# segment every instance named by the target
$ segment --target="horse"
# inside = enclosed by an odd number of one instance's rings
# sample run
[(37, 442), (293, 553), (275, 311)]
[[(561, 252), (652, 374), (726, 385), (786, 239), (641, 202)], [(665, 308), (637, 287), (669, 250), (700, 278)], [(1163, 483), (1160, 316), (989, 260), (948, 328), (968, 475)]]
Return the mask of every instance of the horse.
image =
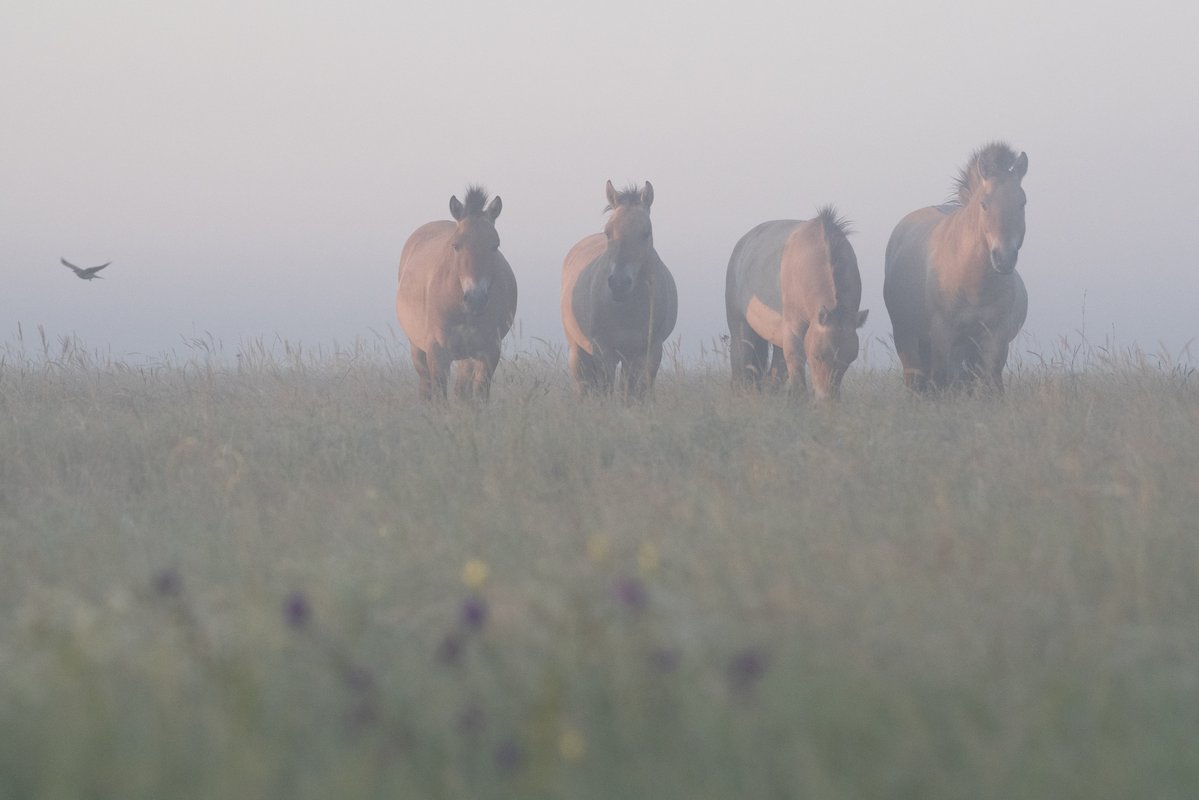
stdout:
[[(837, 398), (844, 373), (857, 357), (859, 348), (858, 329), (865, 323), (869, 310), (860, 310), (862, 287), (856, 255), (848, 240), (848, 224), (832, 206), (824, 206), (811, 220), (777, 220), (759, 224), (738, 240), (730, 258), (726, 278), (726, 312), (730, 335), (730, 357), (734, 384), (746, 389), (785, 380), (789, 397), (806, 396), (805, 364), (811, 369), (813, 394), (820, 399)], [(767, 372), (767, 357), (773, 344), (775, 357)]]
[(424, 400), (446, 399), (450, 362), (459, 361), (455, 390), (458, 397), (488, 399), (493, 374), (500, 358), (501, 341), (512, 326), (517, 305), (517, 284), (512, 268), (499, 250), (500, 241), (494, 224), (503, 207), (499, 195), (488, 201), (488, 193), (480, 186), (470, 186), (461, 202), (453, 195), (449, 203), (452, 220), (433, 221), (416, 229), (404, 245), (399, 263), (396, 311), (399, 322), (410, 342), (412, 359), (420, 379), (420, 395)]
[(1027, 316), (1028, 293), (1015, 265), (1025, 236), (1025, 192), (1021, 184), (1028, 167), (1028, 156), (999, 141), (976, 149), (956, 180), (956, 197), (948, 204), (917, 209), (904, 217), (892, 232), (885, 254), (884, 300), (892, 322), (895, 348), (902, 364), (905, 385), (921, 394), (958, 387), (972, 390), (979, 381), (996, 394), (1004, 392), (1003, 375), (1010, 343), (1019, 332)]
[(617, 388), (616, 373), (618, 365), (621, 371), (619, 387), (626, 400), (644, 398), (651, 390), (662, 359), (663, 342), (673, 330), (677, 319), (677, 289), (672, 275), (654, 248), (650, 211), (654, 196), (653, 185), (647, 181), (639, 191), (634, 185), (618, 192), (609, 180), (606, 185), (607, 212), (612, 212), (602, 233), (590, 235), (573, 246), (565, 257), (562, 274), (561, 303), (562, 320), (569, 348), (569, 367), (579, 395), (612, 393)]

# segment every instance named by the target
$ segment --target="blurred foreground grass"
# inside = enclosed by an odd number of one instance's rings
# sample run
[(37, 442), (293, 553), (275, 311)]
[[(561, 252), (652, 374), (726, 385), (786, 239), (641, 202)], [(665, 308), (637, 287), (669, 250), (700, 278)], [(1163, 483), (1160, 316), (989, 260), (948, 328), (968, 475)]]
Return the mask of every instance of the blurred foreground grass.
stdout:
[(720, 358), (664, 370), (653, 407), (575, 401), (556, 353), (507, 357), (488, 408), (419, 406), (407, 358), (385, 342), (310, 354), (290, 344), (247, 347), (229, 364), (199, 346), (188, 356), (135, 365), (99, 358), (68, 342), (29, 356), (21, 345), (0, 352), (0, 798), (358, 798), (1185, 798), (1199, 796), (1199, 380), (1189, 369), (1120, 357), (1078, 366), (1078, 352), (1016, 368), (1005, 400), (913, 401), (894, 372), (854, 366), (839, 406), (790, 405), (782, 397), (733, 395)]

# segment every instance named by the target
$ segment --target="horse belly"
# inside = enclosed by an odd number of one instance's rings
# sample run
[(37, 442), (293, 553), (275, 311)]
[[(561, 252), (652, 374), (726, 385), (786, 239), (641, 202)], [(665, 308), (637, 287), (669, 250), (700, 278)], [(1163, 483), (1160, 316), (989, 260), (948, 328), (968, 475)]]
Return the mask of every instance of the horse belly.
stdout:
[(784, 343), (785, 324), (782, 313), (769, 306), (755, 295), (750, 298), (745, 311), (746, 321), (758, 336), (774, 345), (782, 347)]
[(461, 323), (454, 325), (447, 326), (443, 332), (443, 346), (449, 351), (451, 360), (469, 359), (479, 357), (488, 351), (493, 349), (501, 337), (500, 332), (490, 325), (486, 327), (468, 323)]

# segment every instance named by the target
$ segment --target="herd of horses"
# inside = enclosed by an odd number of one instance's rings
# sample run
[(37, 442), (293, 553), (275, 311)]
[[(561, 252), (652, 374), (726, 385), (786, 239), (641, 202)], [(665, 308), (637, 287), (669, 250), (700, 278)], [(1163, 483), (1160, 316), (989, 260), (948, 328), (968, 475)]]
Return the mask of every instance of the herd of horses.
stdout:
[[(1001, 394), (1008, 348), (1027, 316), (1027, 293), (1015, 263), (1025, 235), (1025, 193), (1021, 185), (1029, 164), (1026, 154), (997, 141), (975, 151), (958, 175), (953, 201), (912, 211), (897, 224), (886, 247), (884, 297), (906, 386), (922, 394), (979, 386)], [(807, 394), (807, 371), (816, 398), (834, 398), (859, 349), (858, 331), (869, 313), (861, 308), (862, 280), (845, 221), (828, 205), (811, 220), (773, 220), (754, 227), (737, 242), (728, 263), (725, 295), (733, 382), (744, 387), (782, 387), (796, 397)], [(517, 279), (500, 250), (495, 225), (503, 202), (472, 186), (462, 201), (450, 198), (451, 220), (429, 222), (416, 230), (403, 247), (399, 268), (396, 315), (408, 339), (424, 399), (446, 399), (451, 363), (457, 361), (456, 394), (486, 400), (501, 351), (501, 341), (513, 324), (517, 303)], [(626, 399), (643, 398), (651, 389), (677, 315), (677, 290), (671, 273), (654, 249), (650, 212), (654, 196), (652, 183), (619, 191), (607, 182), (608, 219), (603, 231), (580, 240), (566, 255), (562, 269), (561, 309), (572, 375), (579, 395), (621, 393)]]

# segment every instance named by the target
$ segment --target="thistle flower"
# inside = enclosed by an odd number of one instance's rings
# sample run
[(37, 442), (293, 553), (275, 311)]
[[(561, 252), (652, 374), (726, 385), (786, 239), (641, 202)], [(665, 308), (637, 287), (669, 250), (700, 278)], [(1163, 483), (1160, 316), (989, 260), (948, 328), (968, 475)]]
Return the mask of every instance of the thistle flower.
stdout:
[(375, 727), (380, 722), (380, 715), (378, 707), (374, 699), (368, 697), (360, 700), (344, 713), (343, 722), (348, 733), (355, 734), (360, 733), (367, 729)]
[(511, 739), (506, 739), (496, 746), (493, 756), (496, 767), (502, 774), (510, 774), (515, 772), (523, 765), (525, 754), (519, 743)]
[(647, 656), (649, 666), (656, 672), (665, 674), (672, 672), (677, 668), (681, 658), (681, 654), (677, 649), (666, 647), (659, 647), (650, 651)]
[(636, 577), (627, 577), (618, 581), (615, 587), (615, 595), (618, 601), (626, 608), (634, 612), (639, 612), (645, 609), (648, 602), (648, 595), (644, 583)]
[(479, 630), (485, 625), (489, 611), (487, 603), (481, 596), (472, 595), (463, 602), (460, 612), (460, 619), (468, 629)]
[(286, 624), (293, 629), (299, 630), (307, 627), (312, 615), (311, 606), (306, 596), (301, 591), (297, 590), (290, 593), (283, 603), (283, 614)]
[(439, 645), (435, 654), (435, 658), (437, 662), (447, 666), (456, 666), (461, 662), (463, 651), (463, 641), (460, 635), (452, 633), (446, 636)]
[(486, 714), (483, 708), (476, 702), (470, 701), (460, 709), (455, 719), (455, 727), (461, 734), (471, 736), (481, 733), (486, 725)]
[(739, 652), (732, 657), (726, 667), (726, 678), (731, 691), (738, 692), (746, 692), (764, 676), (766, 669), (766, 657), (764, 652), (756, 648), (749, 648)]
[(179, 595), (182, 590), (182, 578), (176, 567), (169, 567), (163, 569), (156, 574), (152, 581), (153, 590), (158, 595), (162, 597), (174, 597)]
[(374, 689), (375, 683), (374, 677), (372, 673), (368, 668), (358, 665), (351, 664), (344, 667), (342, 676), (347, 686), (354, 691), (362, 693), (368, 692)]

